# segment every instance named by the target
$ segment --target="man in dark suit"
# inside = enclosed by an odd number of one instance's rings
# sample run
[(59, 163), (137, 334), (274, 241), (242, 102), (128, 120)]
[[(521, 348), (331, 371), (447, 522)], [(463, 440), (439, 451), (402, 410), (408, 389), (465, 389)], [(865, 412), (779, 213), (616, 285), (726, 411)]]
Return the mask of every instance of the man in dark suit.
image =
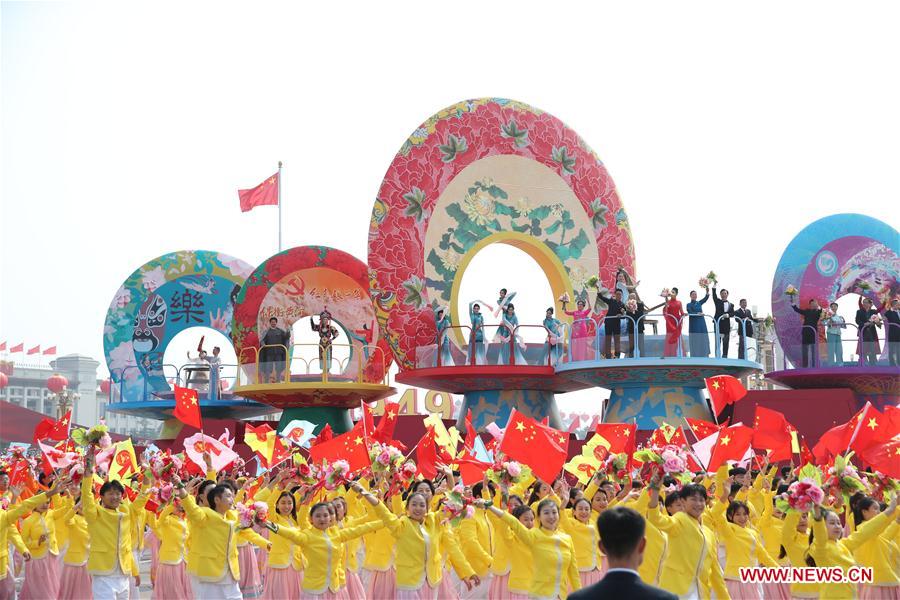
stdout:
[(739, 338), (738, 359), (745, 359), (745, 348), (746, 344), (745, 337), (753, 339), (754, 335), (753, 323), (762, 320), (757, 318), (753, 317), (752, 313), (747, 306), (747, 300), (742, 298), (739, 302), (740, 309), (735, 310), (734, 315), (738, 322), (738, 334)]
[(894, 298), (891, 302), (891, 306), (884, 314), (884, 320), (886, 321), (887, 335), (887, 341), (889, 353), (889, 363), (892, 367), (900, 365), (900, 299)]
[(571, 600), (587, 600), (611, 598), (618, 600), (677, 600), (677, 595), (644, 583), (640, 578), (637, 570), (643, 559), (643, 555), (646, 544), (644, 518), (634, 510), (620, 505), (603, 511), (596, 522), (600, 536), (599, 547), (607, 557), (609, 568), (601, 581), (572, 593), (567, 597)]
[(728, 301), (729, 290), (724, 289), (717, 295), (716, 287), (712, 287), (712, 295), (715, 306), (714, 322), (718, 325), (718, 329), (721, 341), (722, 354), (721, 356), (727, 358), (728, 354), (731, 320), (735, 315), (733, 303)]
[[(619, 358), (621, 351), (621, 320), (620, 316), (626, 312), (626, 307), (623, 301), (621, 289), (616, 289), (613, 297), (604, 296), (601, 291), (597, 291), (597, 300), (605, 303), (608, 308), (606, 317), (604, 321), (605, 336), (603, 350), (603, 356), (608, 359)], [(614, 355), (613, 352), (613, 340), (614, 342)]]
[(880, 352), (877, 329), (882, 325), (871, 322), (871, 318), (878, 313), (878, 310), (873, 308), (873, 302), (868, 298), (862, 298), (861, 308), (857, 311), (855, 320), (859, 331), (859, 353), (863, 358), (864, 364), (873, 366), (877, 364), (878, 356)]

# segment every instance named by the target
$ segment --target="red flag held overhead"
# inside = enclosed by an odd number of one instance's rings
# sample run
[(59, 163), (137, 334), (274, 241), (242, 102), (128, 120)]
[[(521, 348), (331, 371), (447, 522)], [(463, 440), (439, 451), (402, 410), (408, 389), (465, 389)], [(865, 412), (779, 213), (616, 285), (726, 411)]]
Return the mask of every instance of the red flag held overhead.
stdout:
[(175, 386), (175, 407), (173, 411), (173, 416), (184, 423), (192, 426), (198, 429), (202, 429), (202, 423), (197, 390)]
[(706, 387), (709, 392), (711, 404), (716, 415), (720, 414), (728, 404), (732, 404), (746, 396), (747, 391), (738, 379), (734, 377), (726, 375), (722, 375), (705, 379)]

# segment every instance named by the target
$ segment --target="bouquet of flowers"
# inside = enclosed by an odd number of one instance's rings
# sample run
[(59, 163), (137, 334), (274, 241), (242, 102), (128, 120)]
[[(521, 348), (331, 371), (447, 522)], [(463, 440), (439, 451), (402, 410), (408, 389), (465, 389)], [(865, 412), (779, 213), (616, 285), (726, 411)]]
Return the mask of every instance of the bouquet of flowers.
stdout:
[(865, 486), (861, 480), (857, 469), (850, 461), (854, 453), (850, 452), (845, 456), (837, 456), (834, 461), (834, 465), (827, 471), (826, 487), (839, 489), (846, 497), (858, 491), (865, 491)]
[(825, 495), (821, 487), (813, 480), (809, 478), (805, 478), (792, 484), (788, 489), (788, 494), (787, 503), (789, 508), (803, 512), (806, 512), (812, 509), (814, 505), (820, 504), (824, 499)]
[(629, 298), (626, 303), (626, 310), (632, 313), (636, 312), (638, 308), (637, 300), (633, 298)]
[(660, 296), (666, 299), (667, 299), (671, 296), (671, 292), (669, 288), (663, 288), (661, 292), (660, 291)]
[(824, 318), (828, 319), (832, 318), (836, 314), (832, 311), (830, 307), (827, 307), (823, 309), (824, 313)]
[(369, 450), (373, 474), (379, 474), (383, 475), (388, 474), (395, 470), (403, 461), (405, 457), (402, 452), (393, 446), (376, 443)]
[(791, 284), (789, 284), (785, 290), (785, 294), (793, 298), (799, 294), (799, 292), (795, 286)]
[(598, 287), (599, 277), (596, 275), (589, 277), (586, 283), (586, 287), (591, 288), (596, 288)]
[(883, 319), (881, 315), (877, 313), (872, 315), (869, 319), (869, 322), (879, 326), (883, 324)]
[(662, 475), (663, 471), (662, 465), (663, 461), (662, 457), (652, 449), (644, 448), (634, 453), (634, 458), (642, 464), (640, 471), (641, 480), (648, 481), (657, 473)]
[(489, 480), (499, 485), (507, 488), (519, 482), (522, 472), (522, 468), (519, 462), (503, 459), (497, 461), (486, 471), (486, 475)]
[(712, 283), (712, 284), (716, 284), (718, 282), (717, 277), (717, 276), (714, 271), (709, 271), (709, 272), (704, 279), (705, 279)]
[(667, 445), (661, 453), (663, 473), (670, 475), (676, 475), (684, 472), (687, 468), (687, 458), (683, 450), (673, 445)]
[(173, 477), (181, 470), (184, 464), (181, 458), (166, 451), (165, 453), (157, 454), (150, 459), (150, 467), (153, 477), (159, 481), (166, 482), (171, 482)]
[(604, 464), (604, 470), (611, 478), (620, 483), (623, 483), (627, 480), (628, 474), (627, 468), (628, 464), (628, 457), (626, 453), (620, 453), (616, 454), (610, 454), (607, 458)]
[(872, 486), (872, 496), (876, 498), (881, 497), (885, 502), (889, 502), (891, 495), (900, 492), (900, 484), (894, 479), (877, 471), (869, 475), (870, 482)]
[(74, 442), (80, 446), (84, 446), (95, 445), (102, 449), (108, 448), (112, 445), (112, 441), (109, 435), (107, 426), (102, 422), (88, 430), (80, 429), (76, 429), (71, 432), (71, 436)]
[(415, 462), (411, 460), (406, 460), (394, 473), (394, 481), (402, 489), (408, 487), (415, 480), (418, 470)]
[(76, 484), (80, 483), (84, 473), (84, 464), (80, 461), (75, 461), (70, 467), (68, 471), (68, 475), (72, 482)]
[(245, 505), (240, 503), (235, 504), (239, 519), (239, 525), (242, 530), (250, 527), (255, 523), (265, 523), (268, 518), (268, 506), (266, 503), (257, 501), (249, 505)]
[(300, 464), (294, 469), (294, 473), (303, 485), (312, 485), (316, 483), (318, 479), (314, 469), (308, 464), (304, 462)]
[(705, 288), (709, 288), (710, 286), (710, 281), (708, 277), (701, 277), (698, 283), (700, 287)]
[(564, 292), (558, 299), (558, 301), (562, 304), (569, 303), (571, 300), (567, 292)]
[(336, 489), (347, 481), (347, 476), (349, 473), (349, 463), (345, 460), (337, 460), (326, 468), (324, 475), (324, 486), (327, 490), (331, 491)]
[(172, 498), (174, 487), (172, 483), (166, 483), (159, 487), (154, 487), (150, 488), (150, 495), (158, 498), (160, 503), (166, 503)]
[(474, 516), (475, 510), (473, 503), (473, 497), (465, 495), (465, 489), (461, 484), (457, 484), (453, 489), (446, 493), (442, 501), (442, 508), (448, 519), (454, 527), (458, 525), (463, 518), (470, 518)]

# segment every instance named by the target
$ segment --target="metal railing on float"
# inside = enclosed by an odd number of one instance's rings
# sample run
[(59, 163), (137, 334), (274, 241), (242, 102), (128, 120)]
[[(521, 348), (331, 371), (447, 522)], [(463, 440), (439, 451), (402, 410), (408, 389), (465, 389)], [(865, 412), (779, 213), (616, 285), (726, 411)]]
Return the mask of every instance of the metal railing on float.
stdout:
[[(173, 364), (161, 364), (162, 375), (168, 384), (197, 390), (199, 400), (214, 401), (221, 399), (222, 393), (231, 387), (228, 382), (236, 382), (238, 365), (234, 364), (220, 364), (218, 374), (212, 372), (209, 364), (188, 363), (179, 367)], [(113, 370), (115, 383), (110, 386), (109, 404), (133, 401), (148, 402), (158, 401), (162, 402), (171, 400), (160, 396), (161, 392), (150, 387), (149, 377), (145, 375), (141, 378), (140, 389), (136, 400), (128, 400), (133, 394), (133, 389), (137, 378), (130, 378), (129, 373), (144, 373), (139, 367), (134, 365), (119, 369)], [(167, 368), (172, 376), (167, 376)], [(234, 374), (227, 374), (230, 370)]]
[[(846, 367), (887, 365), (896, 366), (900, 365), (900, 325), (883, 321), (881, 329), (875, 322), (868, 322), (861, 327), (854, 323), (826, 324), (827, 318), (819, 326), (805, 325), (801, 326), (799, 343), (793, 342), (793, 350), (799, 349), (800, 363), (795, 368)], [(782, 369), (788, 369), (787, 358), (782, 356)], [(897, 341), (890, 341), (892, 332)], [(852, 335), (846, 335), (843, 330)]]
[[(505, 324), (484, 324), (473, 328), (467, 325), (453, 325), (439, 331), (437, 344), (422, 346), (417, 350), (416, 363), (417, 368), (452, 366), (502, 365), (519, 366), (555, 365), (561, 358), (567, 339), (567, 325), (563, 323), (559, 334), (555, 334), (543, 324), (525, 324), (513, 325), (511, 332)], [(451, 330), (458, 330), (462, 339), (466, 340), (465, 346), (461, 348), (451, 340)], [(528, 341), (522, 332), (531, 330), (540, 331), (541, 341)], [(489, 338), (487, 332), (489, 328), (494, 329), (495, 335)], [(499, 328), (504, 328), (498, 337), (496, 332)]]
[[(381, 366), (380, 375), (377, 380), (383, 385), (389, 385), (389, 375), (386, 358), (381, 347), (374, 345), (332, 344), (323, 348), (318, 344), (305, 344), (252, 346), (242, 348), (238, 354), (239, 365), (235, 387), (266, 383), (285, 384), (297, 381), (309, 382), (318, 380), (322, 383), (337, 382), (376, 383), (367, 378), (366, 373), (372, 364)], [(345, 357), (334, 356), (334, 348), (347, 351)], [(306, 350), (315, 348), (314, 353), (304, 354), (302, 350)], [(336, 373), (331, 372), (333, 365), (337, 366)], [(350, 370), (351, 365), (356, 367), (354, 372)]]

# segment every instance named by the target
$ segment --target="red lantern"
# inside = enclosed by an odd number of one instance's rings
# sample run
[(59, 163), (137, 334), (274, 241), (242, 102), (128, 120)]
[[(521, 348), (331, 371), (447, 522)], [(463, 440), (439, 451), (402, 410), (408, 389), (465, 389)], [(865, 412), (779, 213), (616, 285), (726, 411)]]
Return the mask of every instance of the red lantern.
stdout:
[(5, 388), (8, 384), (8, 377), (5, 372), (0, 371), (0, 389), (1, 389)]
[(110, 390), (111, 386), (111, 382), (108, 378), (101, 381), (99, 386), (100, 392), (104, 395), (109, 395)]
[(62, 391), (68, 386), (68, 381), (63, 375), (55, 374), (47, 379), (47, 388), (54, 393), (58, 393)]

